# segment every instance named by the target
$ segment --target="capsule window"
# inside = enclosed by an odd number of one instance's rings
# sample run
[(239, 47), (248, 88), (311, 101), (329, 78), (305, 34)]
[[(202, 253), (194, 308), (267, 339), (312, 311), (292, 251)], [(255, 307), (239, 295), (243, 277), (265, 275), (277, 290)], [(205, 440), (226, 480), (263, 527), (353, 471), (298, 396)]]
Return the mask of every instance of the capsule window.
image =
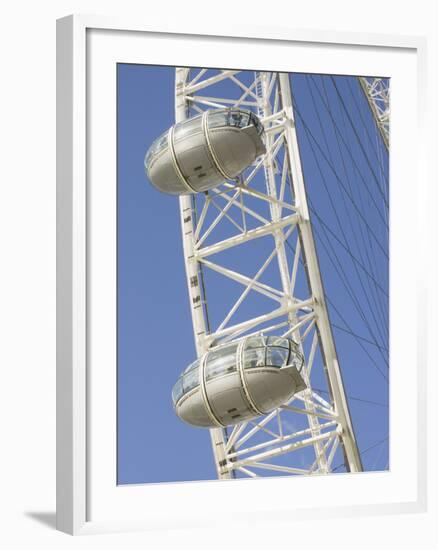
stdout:
[(261, 348), (265, 348), (265, 344), (266, 338), (262, 336), (254, 336), (256, 337), (251, 337), (246, 340), (245, 345), (245, 349)]
[(172, 396), (173, 404), (175, 405), (183, 395), (183, 388), (182, 377), (180, 377), (175, 384), (172, 390)]
[(209, 111), (208, 114), (208, 127), (210, 128), (223, 127), (228, 125), (228, 112), (226, 111)]
[(208, 355), (205, 370), (206, 381), (219, 376), (230, 373), (236, 370), (236, 355), (237, 345), (236, 343), (232, 343), (212, 351)]
[(182, 380), (183, 380), (183, 394), (187, 393), (194, 388), (199, 385), (199, 369), (194, 369), (184, 373)]
[(175, 125), (174, 135), (174, 139), (177, 140), (183, 139), (189, 135), (192, 135), (202, 130), (202, 122), (200, 116), (196, 116), (188, 119)]
[(268, 366), (279, 367), (286, 365), (288, 358), (289, 354), (289, 350), (285, 348), (281, 347), (274, 347), (270, 346), (267, 348), (266, 359), (266, 363)]
[(163, 150), (168, 146), (168, 130), (166, 132), (160, 135), (153, 143), (149, 149), (146, 155), (145, 160), (145, 165), (147, 169), (153, 157), (159, 153)]
[(159, 152), (166, 147), (167, 147), (168, 143), (168, 132), (166, 131), (158, 140), (157, 147), (156, 145), (156, 150), (157, 154)]
[(290, 356), (289, 364), (290, 364), (296, 367), (299, 372), (300, 372), (304, 364), (304, 358), (302, 354), (298, 351), (296, 351), (292, 349), (291, 358)]
[(242, 119), (242, 113), (238, 111), (233, 112), (232, 110), (229, 115), (229, 124), (230, 126), (241, 127)]
[(300, 350), (298, 343), (293, 340), (289, 340), (289, 343), (292, 351), (294, 351), (299, 352)]
[(262, 135), (264, 131), (264, 128), (262, 124), (257, 116), (253, 114), (251, 114), (251, 121), (252, 123), (255, 127), (259, 135)]
[(192, 363), (185, 369), (184, 374), (199, 367), (200, 360), (198, 359)]
[[(238, 120), (238, 126), (241, 128), (247, 127), (249, 125), (250, 117), (250, 113), (249, 113), (245, 111), (239, 111), (238, 116), (235, 117), (236, 123)], [(233, 116), (233, 113), (231, 113), (231, 116)]]
[(268, 338), (268, 345), (271, 346), (281, 347), (285, 348), (289, 350), (290, 343), (291, 341), (285, 338), (277, 336), (271, 336), (269, 337)]
[(242, 112), (241, 127), (245, 127), (249, 125), (250, 123), (250, 113), (246, 112)]
[(266, 365), (266, 348), (264, 347), (254, 349), (246, 349), (244, 352), (244, 368), (262, 367)]
[(264, 128), (259, 119), (258, 118), (254, 119), (256, 120), (255, 124), (258, 134), (261, 135), (264, 133)]

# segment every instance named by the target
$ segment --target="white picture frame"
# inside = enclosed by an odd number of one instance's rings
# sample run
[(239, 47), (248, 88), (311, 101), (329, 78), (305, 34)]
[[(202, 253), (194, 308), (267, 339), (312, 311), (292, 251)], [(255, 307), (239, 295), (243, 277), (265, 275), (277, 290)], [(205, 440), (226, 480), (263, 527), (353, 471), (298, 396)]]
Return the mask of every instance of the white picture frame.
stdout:
[[(260, 56), (271, 54), (275, 48), (280, 70), (287, 70), (286, 49), (294, 47), (300, 52), (300, 66), (311, 72), (322, 49), (333, 54), (325, 72), (347, 72), (353, 62), (361, 63), (365, 74), (372, 74), (380, 58), (397, 82), (402, 82), (402, 71), (410, 71), (409, 81), (392, 100), (408, 110), (405, 121), (410, 127), (410, 136), (417, 136), (417, 148), (396, 132), (403, 127), (396, 115), (392, 122), (391, 178), (399, 178), (403, 196), (392, 196), (392, 226), (397, 229), (410, 207), (411, 236), (421, 243), (425, 228), (419, 214), (425, 209), (425, 181), (421, 147), (424, 111), (425, 63), (425, 40), (415, 37), (370, 35), (287, 29), (235, 27), (226, 33), (213, 27), (179, 29), (178, 25), (158, 28), (136, 21), (89, 16), (70, 16), (57, 21), (57, 30), (57, 529), (71, 534), (191, 526), (211, 527), (219, 521), (217, 511), (225, 499), (241, 499), (261, 503), (234, 520), (241, 522), (283, 520), (293, 515), (298, 519), (348, 515), (423, 511), (426, 505), (426, 390), (425, 331), (421, 331), (416, 314), (426, 297), (425, 278), (419, 267), (425, 263), (415, 261), (397, 281), (391, 306), (391, 322), (403, 315), (404, 307), (399, 298), (409, 288), (411, 317), (409, 330), (391, 338), (391, 362), (401, 357), (402, 375), (394, 375), (391, 386), (391, 454), (395, 463), (388, 473), (292, 479), (295, 494), (300, 494), (300, 487), (311, 482), (313, 495), (320, 495), (318, 507), (301, 497), (296, 503), (279, 497), (279, 483), (285, 483), (284, 478), (261, 481), (202, 482), (126, 487), (110, 486), (115, 477), (112, 441), (115, 433), (114, 399), (115, 379), (102, 386), (100, 377), (113, 375), (98, 368), (102, 357), (93, 353), (102, 335), (90, 329), (90, 309), (97, 313), (96, 323), (105, 322), (102, 315), (104, 294), (94, 297), (90, 263), (102, 271), (112, 265), (111, 232), (98, 235), (101, 254), (90, 259), (90, 230), (98, 217), (103, 226), (111, 229), (111, 206), (115, 198), (104, 199), (89, 188), (95, 166), (103, 167), (102, 159), (95, 159), (90, 132), (92, 85), (110, 88), (112, 81), (106, 80), (116, 60), (178, 65), (183, 63), (184, 56), (197, 49), (197, 66), (229, 66), (219, 60), (233, 44), (257, 45)], [(408, 422), (401, 426), (397, 419), (406, 389), (416, 394), (417, 406)], [(93, 121), (93, 128), (98, 128), (110, 111), (115, 92), (112, 87)], [(407, 356), (400, 354), (397, 346), (409, 333), (413, 344)], [(105, 121), (108, 143), (100, 146), (114, 152), (115, 135), (107, 129), (115, 127)], [(416, 443), (402, 448), (402, 429), (409, 431)], [(152, 60), (151, 49), (142, 47), (143, 39), (161, 44)], [(109, 162), (99, 177), (113, 178), (114, 164)], [(391, 251), (393, 258), (400, 258), (400, 248), (393, 241)], [(114, 289), (112, 275), (103, 291), (111, 294)], [(333, 488), (338, 496), (329, 500), (321, 497)], [(212, 60), (213, 53), (218, 61), (202, 64), (203, 55)], [(412, 256), (426, 254), (421, 246)], [(185, 65), (190, 65), (193, 59), (186, 58)], [(212, 506), (207, 514), (205, 502)], [(411, 237), (403, 232), (404, 242)], [(214, 48), (219, 40), (223, 48)], [(296, 63), (289, 71), (298, 70)]]

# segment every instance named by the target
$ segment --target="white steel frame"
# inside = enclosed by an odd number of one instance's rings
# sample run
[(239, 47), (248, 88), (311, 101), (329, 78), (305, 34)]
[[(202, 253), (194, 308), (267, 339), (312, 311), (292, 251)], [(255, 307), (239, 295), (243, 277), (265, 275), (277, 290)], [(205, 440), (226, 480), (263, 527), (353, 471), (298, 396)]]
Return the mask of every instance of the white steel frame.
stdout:
[[(225, 182), (206, 196), (198, 221), (191, 196), (181, 196), (180, 204), (183, 243), (194, 332), (198, 357), (217, 343), (237, 339), (247, 333), (279, 333), (291, 337), (303, 347), (305, 338), (313, 339), (302, 373), (308, 389), (296, 394), (289, 403), (258, 420), (239, 424), (230, 431), (217, 427), (210, 431), (218, 478), (231, 478), (236, 470), (250, 477), (258, 477), (253, 470), (289, 474), (330, 473), (334, 456), (340, 442), (347, 470), (354, 472), (363, 470), (349, 412), (333, 337), (328, 316), (309, 215), (295, 124), (289, 75), (284, 73), (255, 72), (253, 82), (249, 85), (239, 80), (239, 71), (223, 70), (212, 76), (203, 68), (190, 80), (190, 69), (179, 67), (176, 71), (176, 122), (184, 121), (191, 109), (196, 114), (209, 108), (240, 107), (253, 109), (260, 117), (266, 129), (266, 154), (235, 184)], [(207, 268), (240, 283), (244, 290), (219, 326), (209, 332), (206, 318), (208, 307), (200, 279), (201, 271)], [(268, 235), (272, 236), (272, 251), (254, 277), (239, 273), (208, 259), (213, 254)], [(277, 303), (277, 307), (258, 316), (230, 326), (230, 320), (243, 301), (251, 298), (251, 291), (265, 295)], [(330, 404), (312, 389), (312, 369), (317, 346), (321, 351), (330, 397)], [(238, 229), (234, 236), (204, 246), (205, 241), (217, 225), (229, 221)], [(276, 256), (281, 284), (278, 289), (259, 282), (259, 277)], [(309, 287), (309, 296), (302, 300), (295, 295), (294, 288), (300, 261), (305, 269)], [(313, 446), (315, 457), (307, 467), (297, 467), (293, 460), (294, 452), (306, 446)], [(291, 413), (307, 415), (308, 429), (288, 429), (282, 417)], [(214, 85), (230, 80), (241, 92), (237, 100), (220, 96)], [(285, 241), (295, 232), (297, 236), (295, 253), (290, 266)], [(266, 193), (255, 189), (250, 184), (257, 172), (264, 172)], [(266, 461), (287, 453), (291, 455), (291, 465), (277, 465)], [(220, 212), (208, 227), (204, 227), (208, 209), (212, 203)], [(257, 210), (257, 202), (268, 202), (269, 218), (264, 217)], [(255, 444), (247, 443), (253, 436), (265, 432), (266, 440)], [(246, 219), (249, 215), (258, 220), (257, 228), (247, 229)], [(284, 198), (287, 184), (293, 187), (293, 202)], [(277, 161), (281, 148), (284, 152), (281, 170)], [(245, 195), (253, 198), (251, 209), (245, 203)], [(240, 212), (237, 217), (230, 217), (231, 210)], [(222, 206), (217, 203), (218, 196), (226, 201)], [(302, 408), (291, 404), (298, 401), (304, 404)], [(209, 287), (207, 295), (216, 290)], [(270, 426), (276, 422), (276, 431)]]
[(387, 149), (389, 149), (390, 131), (390, 86), (389, 79), (365, 77), (359, 77), (358, 79), (372, 111), (374, 119), (383, 141)]

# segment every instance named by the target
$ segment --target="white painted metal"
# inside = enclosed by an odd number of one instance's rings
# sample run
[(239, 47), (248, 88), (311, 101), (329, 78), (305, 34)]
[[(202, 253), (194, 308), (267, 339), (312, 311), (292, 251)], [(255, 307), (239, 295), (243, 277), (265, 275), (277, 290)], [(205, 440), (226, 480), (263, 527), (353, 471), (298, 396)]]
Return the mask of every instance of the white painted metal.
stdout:
[[(196, 350), (199, 357), (207, 351), (206, 338), (206, 322), (203, 310), (199, 276), (198, 274), (199, 266), (194, 254), (195, 249), (192, 199), (190, 195), (180, 196), (180, 207), (184, 252), (192, 318), (195, 335)], [(227, 470), (223, 470), (222, 466), (225, 462), (225, 455), (224, 451), (226, 440), (226, 434), (222, 428), (210, 430), (218, 477), (223, 478), (231, 478), (231, 473)], [(189, 73), (189, 69), (183, 68), (176, 68), (176, 90), (175, 115), (176, 123), (186, 118), (187, 111), (184, 87)]]
[(358, 77), (359, 82), (368, 102), (372, 112), (383, 141), (387, 149), (389, 149), (390, 115), (390, 96), (389, 79), (361, 77)]
[[(246, 422), (229, 429), (211, 429), (211, 435), (218, 478), (230, 478), (237, 471), (250, 477), (277, 472), (289, 474), (328, 473), (340, 442), (347, 469), (359, 472), (362, 468), (347, 404), (325, 302), (324, 294), (310, 222), (293, 113), (289, 75), (269, 72), (256, 72), (251, 83), (242, 81), (239, 71), (214, 71), (202, 69), (190, 79), (190, 70), (178, 68), (176, 72), (176, 122), (209, 108), (244, 105), (253, 109), (260, 117), (265, 127), (266, 154), (247, 170), (238, 183), (227, 182), (203, 195), (200, 215), (196, 220), (195, 199), (186, 195), (180, 198), (184, 251), (195, 339), (198, 356), (219, 343), (258, 333), (288, 335), (297, 341), (305, 356), (305, 340), (309, 339), (306, 363), (302, 371), (307, 387), (281, 408), (255, 421)], [(230, 307), (226, 316), (216, 327), (209, 327), (207, 304), (203, 287), (201, 270), (209, 270), (242, 286), (242, 293)], [(252, 241), (258, 242), (269, 237), (273, 245), (269, 257), (260, 257), (261, 265), (255, 275), (248, 275), (221, 264), (221, 254)], [(232, 324), (231, 320), (243, 303), (256, 295), (262, 295), (277, 305), (268, 307), (261, 313)], [(319, 370), (324, 372), (331, 403), (327, 402), (312, 390), (312, 377)], [(260, 280), (267, 268), (275, 265), (278, 272), (278, 285), (266, 284)], [(299, 297), (296, 290), (299, 273), (308, 280), (308, 296)], [(223, 223), (234, 228), (232, 237), (214, 239)], [(313, 457), (306, 456), (306, 465), (295, 458), (301, 449), (313, 448)], [(221, 97), (224, 83), (227, 79), (229, 88), (235, 85), (236, 97)], [(298, 429), (289, 421), (290, 417), (307, 419), (307, 428)], [(295, 235), (295, 253), (291, 255), (286, 242)], [(276, 464), (271, 460), (284, 455), (290, 457), (287, 463)], [(316, 350), (319, 346), (321, 359), (315, 367)], [(212, 206), (219, 212), (215, 217), (210, 216)], [(198, 90), (205, 90), (206, 95), (196, 96)], [(216, 289), (209, 287), (207, 292), (210, 297)], [(263, 179), (264, 189), (255, 185)]]

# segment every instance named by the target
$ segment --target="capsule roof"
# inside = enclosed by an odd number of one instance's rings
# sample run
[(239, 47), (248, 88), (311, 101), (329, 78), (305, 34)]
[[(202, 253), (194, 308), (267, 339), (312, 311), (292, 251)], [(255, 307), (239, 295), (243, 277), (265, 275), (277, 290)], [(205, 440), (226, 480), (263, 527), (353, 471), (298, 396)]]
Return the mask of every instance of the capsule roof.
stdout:
[[(261, 135), (264, 133), (264, 128), (258, 117), (250, 111), (239, 109), (213, 109), (208, 111), (209, 128), (220, 127), (234, 127), (243, 128), (251, 125), (255, 126), (258, 134)], [(147, 169), (153, 156), (157, 154), (166, 148), (168, 144), (168, 139), (169, 129), (156, 138), (146, 153), (145, 160), (145, 165)], [(174, 125), (174, 129), (187, 128), (189, 133), (198, 131), (198, 127), (192, 122), (201, 120), (202, 115), (197, 115)]]
[(204, 191), (225, 180), (234, 180), (258, 156), (265, 152), (262, 136), (264, 132), (263, 126), (257, 116), (249, 110), (231, 109), (212, 109), (174, 125), (155, 140), (145, 155), (145, 169), (150, 180), (158, 189), (167, 193), (179, 195)]

